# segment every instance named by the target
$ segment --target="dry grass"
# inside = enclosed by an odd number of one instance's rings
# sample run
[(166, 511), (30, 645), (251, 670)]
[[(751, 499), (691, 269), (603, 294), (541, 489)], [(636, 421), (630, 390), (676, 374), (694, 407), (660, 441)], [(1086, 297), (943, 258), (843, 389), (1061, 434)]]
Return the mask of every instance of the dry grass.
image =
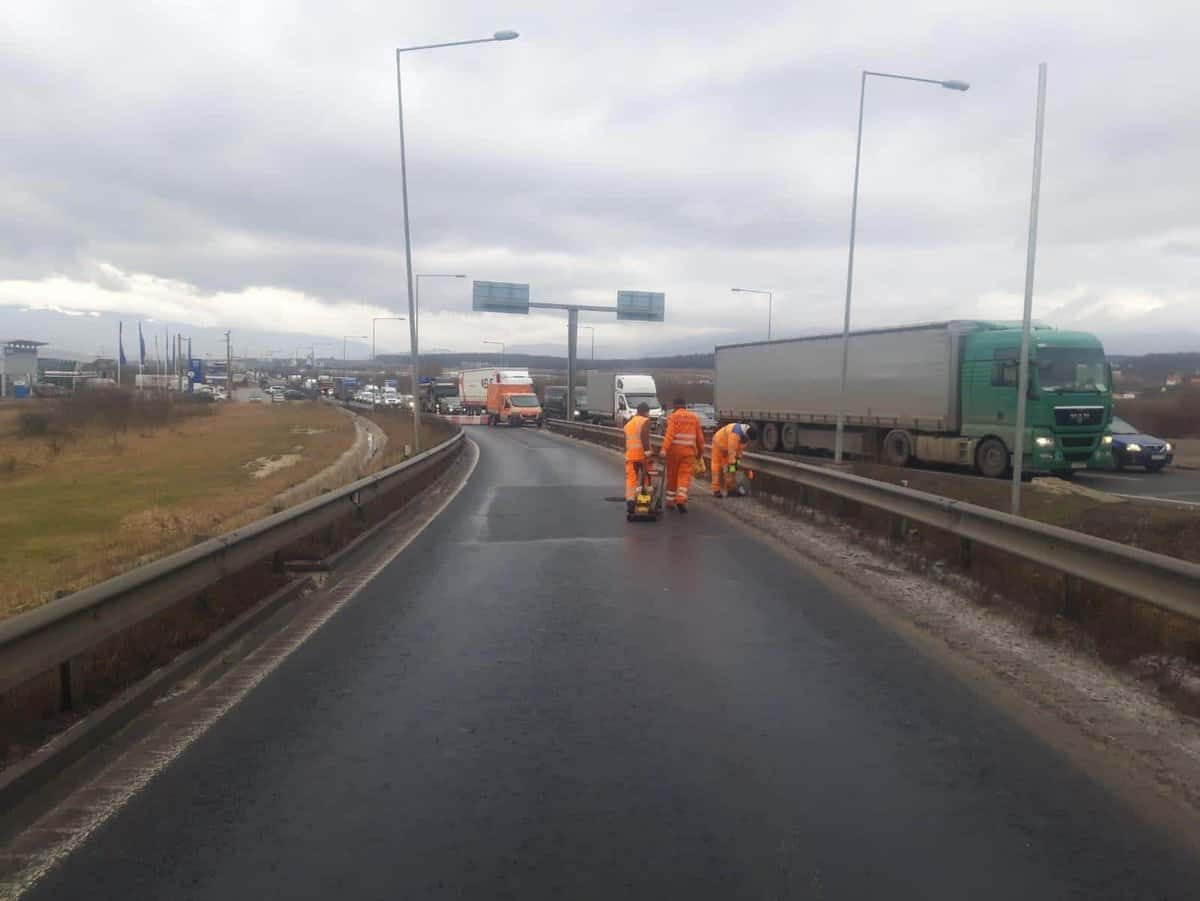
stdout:
[[(1091, 493), (1069, 491), (1070, 483), (1050, 479), (1050, 487), (1066, 487), (1067, 493), (1040, 488), (1036, 483), (1022, 486), (1022, 515), (1040, 521), (1190, 561), (1200, 562), (1200, 518), (1192, 511), (1127, 500), (1114, 503), (1108, 498), (1101, 500)], [(1009, 511), (1011, 484), (1008, 480), (991, 480), (935, 471), (907, 468), (901, 469), (880, 464), (857, 463), (853, 468), (854, 473), (895, 484), (903, 482), (913, 489), (958, 499), (1005, 512)]]
[[(404, 450), (406, 445), (411, 448), (413, 441), (412, 416), (411, 411), (382, 409), (369, 412), (356, 411), (361, 415), (374, 421), (387, 434), (388, 441), (381, 460), (375, 465), (381, 469), (402, 462), (405, 458)], [(453, 428), (429, 416), (422, 416), (422, 448), (427, 449), (442, 441), (452, 433)]]
[[(102, 422), (43, 437), (20, 437), (19, 409), (0, 409), (0, 618), (36, 606), (60, 592), (74, 591), (262, 516), (273, 495), (330, 465), (353, 439), (352, 421), (337, 410), (313, 402), (281, 405), (212, 404), (213, 415), (178, 417), (158, 427), (144, 423), (121, 432)], [(264, 478), (254, 478), (251, 461), (274, 458), (299, 452), (301, 461)], [(305, 427), (325, 430), (314, 435), (301, 432)]]
[(1200, 439), (1183, 439), (1175, 442), (1176, 453), (1175, 458), (1176, 465), (1194, 468), (1200, 468)]

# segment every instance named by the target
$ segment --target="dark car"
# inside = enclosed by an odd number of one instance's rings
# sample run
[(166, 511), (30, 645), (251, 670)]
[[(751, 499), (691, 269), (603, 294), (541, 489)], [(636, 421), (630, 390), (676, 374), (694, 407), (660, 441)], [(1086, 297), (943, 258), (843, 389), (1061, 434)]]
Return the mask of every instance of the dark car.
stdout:
[(1141, 432), (1123, 419), (1114, 416), (1111, 423), (1112, 441), (1112, 453), (1115, 467), (1118, 471), (1128, 466), (1143, 466), (1149, 472), (1158, 472), (1166, 465), (1173, 462), (1173, 447), (1170, 442)]
[[(547, 386), (544, 391), (543, 408), (546, 416), (550, 418), (566, 419), (565, 399), (567, 394), (567, 386), (559, 386)], [(576, 386), (575, 392), (576, 400), (576, 412), (586, 409), (586, 387)]]
[(308, 395), (302, 390), (292, 388), (288, 388), (283, 392), (284, 400), (303, 400), (308, 399)]

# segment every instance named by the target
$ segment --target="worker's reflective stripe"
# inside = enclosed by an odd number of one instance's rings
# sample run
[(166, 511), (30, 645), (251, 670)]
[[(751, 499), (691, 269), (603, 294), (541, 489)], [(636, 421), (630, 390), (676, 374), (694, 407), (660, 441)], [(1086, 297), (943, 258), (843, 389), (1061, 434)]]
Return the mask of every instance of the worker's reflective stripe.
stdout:
[(627, 438), (627, 449), (642, 449), (643, 446), (639, 437), (638, 439), (632, 438)]
[(689, 436), (685, 435), (672, 438), (672, 443), (676, 445), (694, 447), (696, 442), (695, 436)]

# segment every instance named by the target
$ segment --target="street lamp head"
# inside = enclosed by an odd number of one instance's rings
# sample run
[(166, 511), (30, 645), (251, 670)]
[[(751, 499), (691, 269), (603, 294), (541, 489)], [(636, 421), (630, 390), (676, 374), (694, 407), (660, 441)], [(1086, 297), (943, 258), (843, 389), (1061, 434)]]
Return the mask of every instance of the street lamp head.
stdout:
[(502, 30), (494, 33), (493, 38), (498, 41), (504, 41), (516, 39), (520, 34), (516, 31), (512, 30)]
[(946, 80), (941, 82), (941, 86), (947, 89), (960, 91), (964, 92), (968, 90), (970, 86), (968, 82), (956, 80)]

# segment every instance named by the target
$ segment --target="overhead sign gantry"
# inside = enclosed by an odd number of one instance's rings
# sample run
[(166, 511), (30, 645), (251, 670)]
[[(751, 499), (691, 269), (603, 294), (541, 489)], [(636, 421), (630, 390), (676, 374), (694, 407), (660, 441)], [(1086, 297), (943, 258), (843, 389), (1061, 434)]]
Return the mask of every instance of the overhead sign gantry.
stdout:
[(531, 302), (529, 284), (475, 280), (472, 285), (473, 310), (477, 312), (496, 312), (527, 315), (530, 309), (559, 309), (568, 311), (568, 368), (567, 417), (571, 420), (575, 397), (578, 318), (579, 311), (614, 313), (619, 321), (663, 322), (665, 318), (665, 294), (661, 292), (629, 291), (617, 291), (617, 307), (576, 304), (537, 302)]

